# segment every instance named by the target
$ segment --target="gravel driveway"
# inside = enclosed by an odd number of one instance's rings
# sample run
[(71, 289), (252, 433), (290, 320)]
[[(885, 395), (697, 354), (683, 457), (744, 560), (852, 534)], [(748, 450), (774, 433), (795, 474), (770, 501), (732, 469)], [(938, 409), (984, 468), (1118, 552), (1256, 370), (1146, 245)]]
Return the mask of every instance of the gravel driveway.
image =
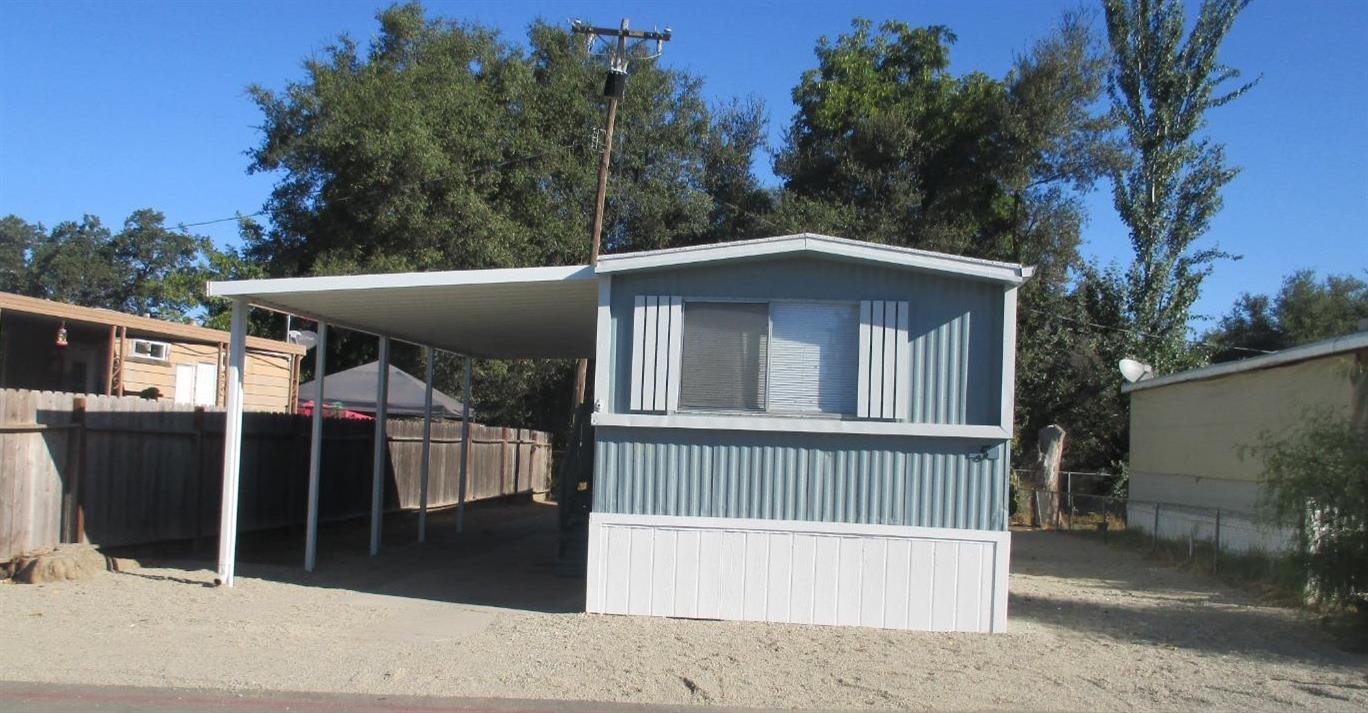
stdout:
[[(81, 583), (0, 586), (0, 619), (6, 626), (0, 652), (0, 680), (364, 693), (480, 696), (809, 708), (1112, 710), (1131, 709), (1368, 710), (1368, 657), (1345, 653), (1293, 611), (1264, 606), (1207, 578), (1152, 565), (1134, 554), (1065, 534), (1018, 532), (1014, 538), (1009, 633), (998, 635), (911, 633), (848, 628), (651, 619), (506, 609), (413, 596), (389, 567), (402, 566), (405, 555), (386, 553), (396, 565), (356, 558), (359, 577), (372, 584), (394, 581), (398, 597), (381, 586), (301, 585), (297, 566), (251, 565), (233, 590), (208, 588), (209, 571), (151, 568)], [(435, 565), (420, 568), (426, 592), (472, 585), (475, 576)]]

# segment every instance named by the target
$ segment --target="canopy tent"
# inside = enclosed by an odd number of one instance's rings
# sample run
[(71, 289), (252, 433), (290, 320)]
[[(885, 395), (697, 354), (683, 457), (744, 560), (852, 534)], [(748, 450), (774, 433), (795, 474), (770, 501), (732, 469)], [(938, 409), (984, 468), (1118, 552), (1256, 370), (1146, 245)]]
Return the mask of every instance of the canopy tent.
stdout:
[[(372, 362), (357, 367), (326, 375), (322, 403), (326, 409), (337, 407), (351, 411), (375, 414), (377, 403), (376, 398), (380, 363)], [(421, 380), (390, 364), (387, 414), (420, 417), (424, 414), (426, 383)], [(434, 417), (459, 418), (463, 411), (462, 403), (435, 388), (432, 393), (433, 413)], [(317, 390), (317, 379), (302, 385), (299, 390), (299, 405), (312, 404)]]

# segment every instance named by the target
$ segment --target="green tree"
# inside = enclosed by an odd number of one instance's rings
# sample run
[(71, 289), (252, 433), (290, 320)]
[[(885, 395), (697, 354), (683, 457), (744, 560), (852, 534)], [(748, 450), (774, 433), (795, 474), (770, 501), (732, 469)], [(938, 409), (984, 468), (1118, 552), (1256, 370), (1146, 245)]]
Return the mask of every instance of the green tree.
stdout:
[(818, 41), (818, 67), (805, 72), (792, 94), (798, 110), (774, 165), (786, 188), (775, 219), (788, 224), (818, 223), (820, 228), (869, 240), (976, 256), (1041, 263), (1049, 281), (1062, 282), (1075, 262), (1081, 209), (1077, 200), (1105, 170), (1107, 122), (1092, 115), (1088, 107), (1100, 95), (1105, 66), (1092, 46), (1085, 23), (1067, 16), (1057, 30), (1017, 59), (1011, 72), (1000, 81), (978, 72), (956, 77), (949, 69), (954, 33), (942, 26), (915, 28), (893, 20), (876, 27), (869, 20), (854, 20), (852, 33)]
[(203, 283), (218, 254), (206, 237), (166, 229), (162, 213), (144, 208), (130, 215), (121, 231), (113, 233), (96, 217), (87, 215), (80, 221), (63, 221), (47, 232), (41, 225), (31, 224), (13, 215), (0, 219), (0, 289), (52, 300), (174, 320), (188, 320), (204, 307)]
[(27, 268), (30, 252), (45, 236), (45, 232), (41, 224), (31, 224), (14, 215), (0, 217), (0, 291), (13, 292), (24, 292), (27, 284)]
[(1274, 299), (1264, 295), (1243, 294), (1217, 327), (1206, 334), (1203, 340), (1215, 346), (1211, 361), (1220, 362), (1255, 356), (1258, 351), (1274, 351), (1357, 331), (1360, 320), (1368, 319), (1368, 283), (1351, 275), (1328, 275), (1318, 281), (1314, 271), (1301, 270), (1288, 275)]
[(1127, 274), (1127, 320), (1142, 334), (1134, 346), (1137, 355), (1162, 369), (1180, 366), (1191, 357), (1186, 347), (1189, 311), (1215, 261), (1233, 256), (1216, 247), (1195, 246), (1221, 207), (1221, 190), (1239, 171), (1227, 163), (1222, 145), (1200, 136), (1208, 111), (1233, 101), (1254, 86), (1249, 82), (1226, 92), (1223, 88), (1240, 73), (1217, 62), (1218, 50), (1248, 0), (1204, 0), (1189, 32), (1185, 27), (1185, 16), (1180, 0), (1103, 0), (1111, 58), (1109, 85), (1112, 115), (1122, 128), (1129, 161), (1112, 172), (1113, 200), (1120, 217), (1129, 229), (1134, 258)]
[(121, 273), (115, 308), (121, 311), (162, 319), (183, 320), (202, 303), (204, 279), (207, 274), (201, 262), (215, 252), (207, 238), (169, 229), (164, 225), (165, 219), (163, 213), (150, 209), (143, 209), (134, 212), (125, 222), (123, 230), (111, 237), (109, 254)]
[(80, 305), (111, 308), (118, 304), (123, 280), (122, 267), (115, 260), (112, 249), (112, 234), (96, 216), (87, 215), (80, 221), (63, 221), (39, 238), (30, 251), (23, 291), (27, 295)]
[[(1286, 434), (1263, 434), (1258, 445), (1251, 449), (1263, 465), (1262, 509), (1273, 522), (1297, 533), (1298, 552), (1313, 595), (1322, 602), (1341, 605), (1355, 603), (1363, 605), (1368, 587), (1368, 425), (1326, 410), (1307, 413), (1302, 426)], [(1356, 407), (1362, 413), (1368, 413), (1368, 403)], [(1366, 395), (1360, 388), (1360, 398)]]

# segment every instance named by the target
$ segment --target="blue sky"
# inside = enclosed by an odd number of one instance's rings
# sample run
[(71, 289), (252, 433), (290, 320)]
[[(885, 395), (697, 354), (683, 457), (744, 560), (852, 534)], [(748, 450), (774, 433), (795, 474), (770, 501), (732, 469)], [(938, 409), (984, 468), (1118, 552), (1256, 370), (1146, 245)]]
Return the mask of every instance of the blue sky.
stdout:
[[(48, 224), (90, 213), (115, 226), (136, 208), (156, 207), (173, 225), (259, 211), (275, 178), (247, 175), (245, 151), (257, 142), (260, 117), (243, 91), (252, 82), (275, 88), (301, 76), (300, 62), (344, 32), (364, 41), (375, 34), (374, 14), (385, 2), (0, 2), (0, 212)], [(1368, 3), (1363, 0), (1255, 1), (1241, 17), (1223, 50), (1223, 61), (1263, 80), (1248, 96), (1211, 114), (1209, 132), (1244, 171), (1225, 192), (1225, 207), (1208, 238), (1245, 259), (1221, 264), (1205, 286), (1198, 313), (1223, 314), (1241, 291), (1274, 292), (1285, 274), (1296, 268), (1363, 274), (1368, 265), (1368, 232), (1361, 217), (1368, 203)], [(948, 25), (960, 36), (952, 56), (955, 72), (980, 70), (999, 77), (1032, 40), (1046, 33), (1072, 1), (848, 2), (446, 2), (431, 0), (430, 13), (498, 26), (508, 38), (520, 38), (534, 17), (562, 22), (574, 17), (610, 25), (626, 14), (635, 27), (670, 25), (675, 34), (662, 62), (704, 76), (706, 93), (719, 99), (752, 95), (763, 99), (770, 111), (772, 143), (777, 146), (791, 115), (790, 91), (803, 70), (812, 66), (816, 38), (844, 32), (853, 16)], [(1127, 261), (1130, 248), (1104, 185), (1089, 201), (1091, 220), (1085, 232), (1087, 252), (1104, 261)], [(229, 223), (197, 229), (224, 243), (236, 237)], [(759, 156), (756, 170), (772, 183), (768, 157)]]

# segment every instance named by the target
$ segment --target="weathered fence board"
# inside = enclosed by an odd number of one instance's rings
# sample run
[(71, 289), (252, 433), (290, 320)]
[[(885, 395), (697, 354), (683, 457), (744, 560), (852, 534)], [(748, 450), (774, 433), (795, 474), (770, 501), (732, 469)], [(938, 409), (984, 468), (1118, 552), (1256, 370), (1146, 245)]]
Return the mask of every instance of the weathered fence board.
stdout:
[[(51, 546), (74, 536), (80, 524), (88, 541), (109, 546), (213, 536), (219, 529), (224, 412), (129, 397), (81, 396), (65, 393), (0, 390), (0, 563), (20, 553)], [(291, 414), (251, 412), (244, 414), (239, 527), (247, 531), (304, 523), (306, 511), (310, 418)], [(466, 501), (548, 489), (551, 449), (549, 433), (471, 424), (471, 456)], [(372, 422), (330, 419), (325, 422), (319, 518), (333, 521), (369, 513), (373, 429)], [(386, 510), (417, 509), (420, 502), (422, 420), (392, 418), (387, 425)], [(429, 508), (449, 506), (459, 502), (459, 473), (464, 452), (460, 422), (434, 421), (430, 454)], [(72, 506), (64, 510), (65, 493), (71, 493)]]

